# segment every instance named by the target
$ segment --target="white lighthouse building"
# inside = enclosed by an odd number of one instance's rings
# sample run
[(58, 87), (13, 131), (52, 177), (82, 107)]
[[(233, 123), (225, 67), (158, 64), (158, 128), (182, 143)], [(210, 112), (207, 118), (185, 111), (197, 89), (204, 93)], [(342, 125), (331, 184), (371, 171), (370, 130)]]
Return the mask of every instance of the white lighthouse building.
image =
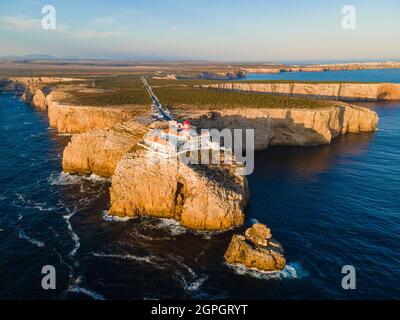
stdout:
[(152, 152), (168, 157), (176, 156), (181, 153), (205, 149), (218, 149), (220, 144), (212, 142), (209, 132), (203, 133), (199, 135), (195, 129), (191, 127), (190, 123), (186, 120), (183, 124), (172, 121), (169, 122), (170, 126), (168, 129), (160, 130), (152, 130), (144, 137), (144, 143), (138, 143), (143, 147)]

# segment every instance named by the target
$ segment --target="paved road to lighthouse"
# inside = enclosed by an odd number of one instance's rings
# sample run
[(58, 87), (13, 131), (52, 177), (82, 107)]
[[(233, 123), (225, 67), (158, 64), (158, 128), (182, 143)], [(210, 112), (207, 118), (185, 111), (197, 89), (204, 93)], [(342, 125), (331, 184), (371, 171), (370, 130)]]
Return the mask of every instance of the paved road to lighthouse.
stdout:
[(152, 101), (153, 111), (153, 113), (156, 118), (160, 118), (160, 115), (163, 120), (169, 121), (173, 120), (173, 119), (169, 112), (165, 110), (150, 86), (144, 77), (141, 77), (142, 82), (148, 93)]

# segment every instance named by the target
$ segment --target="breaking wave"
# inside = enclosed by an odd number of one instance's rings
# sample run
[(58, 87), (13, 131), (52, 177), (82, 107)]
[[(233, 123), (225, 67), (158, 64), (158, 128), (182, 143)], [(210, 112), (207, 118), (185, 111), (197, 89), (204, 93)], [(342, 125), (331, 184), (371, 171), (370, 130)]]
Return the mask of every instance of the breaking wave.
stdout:
[(102, 216), (104, 221), (109, 222), (125, 222), (134, 219), (134, 217), (123, 217), (113, 216), (108, 214), (108, 210), (104, 210), (103, 212), (103, 216)]
[(99, 175), (92, 174), (88, 176), (82, 175), (74, 175), (67, 173), (64, 172), (60, 173), (54, 173), (49, 176), (48, 180), (51, 185), (69, 185), (76, 184), (83, 181), (99, 182), (110, 181), (110, 180), (111, 179), (98, 176)]
[(166, 229), (174, 236), (185, 234), (187, 231), (187, 229), (182, 226), (179, 222), (173, 219), (167, 219), (163, 218), (165, 219), (158, 219), (156, 226), (160, 228)]
[(306, 272), (299, 263), (294, 263), (290, 264), (287, 264), (284, 270), (280, 271), (270, 271), (272, 272), (263, 271), (253, 268), (249, 268), (241, 264), (227, 264), (229, 268), (233, 269), (235, 273), (241, 275), (250, 276), (254, 278), (265, 280), (278, 279), (282, 280), (285, 279), (296, 279), (303, 278), (307, 276)]

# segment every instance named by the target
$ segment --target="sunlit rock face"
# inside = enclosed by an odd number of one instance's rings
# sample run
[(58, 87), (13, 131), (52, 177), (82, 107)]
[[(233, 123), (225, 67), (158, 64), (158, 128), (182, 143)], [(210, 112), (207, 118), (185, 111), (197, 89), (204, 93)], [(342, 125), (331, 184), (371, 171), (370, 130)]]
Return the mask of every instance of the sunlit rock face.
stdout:
[(244, 224), (244, 211), (247, 205), (249, 196), (246, 178), (238, 173), (238, 168), (236, 164), (226, 165), (189, 165), (176, 161), (165, 163), (158, 163), (150, 161), (143, 150), (137, 150), (128, 154), (119, 162), (112, 179), (112, 185), (110, 191), (111, 205), (110, 214), (125, 217), (147, 216), (163, 218), (170, 218), (178, 220), (183, 226), (198, 230), (226, 230)]
[(367, 108), (360, 107), (344, 103), (339, 103), (330, 107), (315, 109), (307, 109), (295, 108), (291, 109), (275, 108), (247, 108), (225, 109), (214, 111), (215, 112), (193, 110), (191, 117), (193, 123), (203, 128), (216, 128), (222, 130), (226, 128), (231, 129), (254, 129), (254, 146), (256, 150), (261, 150), (265, 149), (270, 145), (289, 145), (302, 146), (328, 144), (335, 138), (342, 134), (350, 133), (369, 132), (375, 131), (377, 127), (379, 119), (377, 113)]
[(246, 230), (245, 235), (234, 235), (224, 257), (226, 262), (233, 265), (239, 264), (252, 269), (256, 269), (269, 272), (283, 270), (286, 265), (286, 261), (284, 257), (284, 252), (282, 246), (272, 238), (270, 230), (267, 226), (258, 223)]
[(345, 101), (364, 100), (372, 101), (385, 100), (396, 100), (400, 99), (400, 84), (386, 83), (219, 83), (221, 84), (205, 85), (201, 87), (218, 89), (223, 90), (268, 93), (280, 94), (292, 96), (311, 96)]
[(63, 172), (74, 173), (95, 174), (106, 177), (112, 176), (118, 163), (127, 152), (136, 145), (146, 132), (147, 128), (145, 125), (133, 120), (114, 125), (111, 129), (97, 129), (85, 133), (74, 135), (65, 149), (63, 153)]

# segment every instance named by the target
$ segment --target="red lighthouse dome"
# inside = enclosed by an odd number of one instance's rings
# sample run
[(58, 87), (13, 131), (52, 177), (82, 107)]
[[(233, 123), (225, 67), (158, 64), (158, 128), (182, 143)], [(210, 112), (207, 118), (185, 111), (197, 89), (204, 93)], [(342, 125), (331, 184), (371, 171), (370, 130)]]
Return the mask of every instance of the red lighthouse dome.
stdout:
[(190, 122), (187, 120), (185, 120), (183, 124), (184, 129), (186, 130), (190, 129)]

